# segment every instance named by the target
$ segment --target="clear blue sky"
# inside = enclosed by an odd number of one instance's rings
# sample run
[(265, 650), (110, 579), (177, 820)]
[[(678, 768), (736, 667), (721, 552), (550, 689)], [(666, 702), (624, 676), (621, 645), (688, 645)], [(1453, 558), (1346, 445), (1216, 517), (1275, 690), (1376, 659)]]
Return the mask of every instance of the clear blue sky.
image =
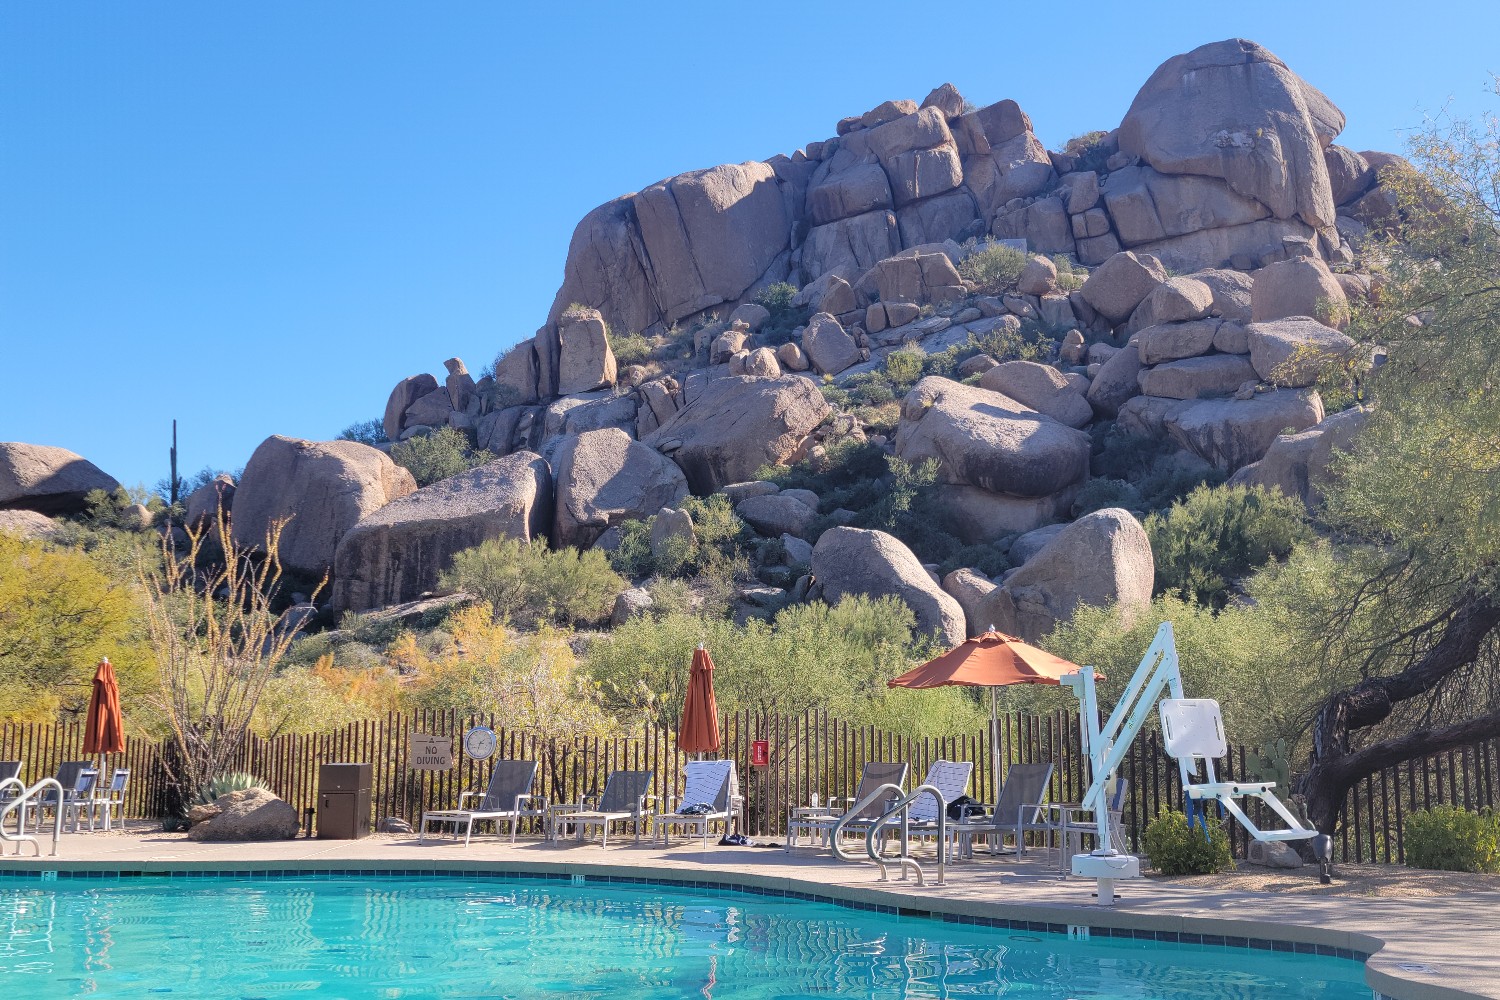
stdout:
[(254, 3), (14, 2), (0, 4), (0, 438), (70, 447), (130, 484), (164, 479), (171, 418), (179, 419), (182, 469), (237, 468), (269, 433), (327, 439), (351, 422), (379, 415), (392, 384), (458, 354), (477, 372), (497, 351), (535, 332), (558, 286), (573, 224), (594, 205), (683, 170), (770, 156), (831, 135), (838, 118), (951, 81), (976, 104), (1015, 98), (1053, 149), (1077, 132), (1116, 126), (1138, 87), (1162, 60), (1208, 41), (1240, 35), (1262, 42), (1346, 111), (1350, 147), (1399, 149), (1399, 130), (1448, 104), (1463, 116), (1497, 109), (1483, 85), (1500, 66), (1500, 2), (1449, 3), (1069, 4), (545, 4), (519, 14), (507, 3), (260, 0)]

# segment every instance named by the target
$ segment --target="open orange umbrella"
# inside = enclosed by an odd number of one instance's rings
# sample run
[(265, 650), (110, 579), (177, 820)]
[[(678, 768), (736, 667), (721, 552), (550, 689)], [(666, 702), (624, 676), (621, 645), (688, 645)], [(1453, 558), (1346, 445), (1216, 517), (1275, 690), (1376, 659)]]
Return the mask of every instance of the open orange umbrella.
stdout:
[(714, 752), (721, 747), (719, 720), (712, 678), (714, 665), (708, 652), (701, 644), (694, 652), (690, 677), (678, 734), (678, 748), (691, 753)]
[[(966, 642), (888, 682), (888, 686), (921, 689), (950, 685), (987, 687), (991, 689), (991, 726), (992, 748), (998, 748), (998, 710), (996, 688), (1016, 684), (1043, 684), (1058, 685), (1063, 675), (1080, 670), (1079, 666), (1002, 632), (992, 629)], [(994, 766), (994, 788), (997, 795), (1001, 786), (999, 755), (992, 751)]]
[(888, 682), (889, 687), (928, 688), (949, 685), (996, 687), (1017, 684), (1059, 684), (1061, 676), (1079, 670), (1078, 665), (1049, 653), (1012, 636), (992, 630), (970, 639), (936, 658)]

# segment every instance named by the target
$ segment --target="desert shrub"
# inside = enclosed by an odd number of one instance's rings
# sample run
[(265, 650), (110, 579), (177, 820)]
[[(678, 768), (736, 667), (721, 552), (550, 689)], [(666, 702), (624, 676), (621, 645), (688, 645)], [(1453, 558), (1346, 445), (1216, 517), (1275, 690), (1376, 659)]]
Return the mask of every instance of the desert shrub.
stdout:
[(639, 333), (615, 334), (607, 331), (607, 340), (618, 364), (622, 366), (645, 363), (652, 356), (653, 344), (649, 339)]
[(1065, 293), (1077, 290), (1081, 288), (1088, 275), (1087, 269), (1074, 263), (1070, 258), (1063, 254), (1055, 254), (1051, 258), (1057, 272), (1057, 283), (1060, 290)]
[(1146, 826), (1142, 836), (1143, 848), (1153, 868), (1163, 875), (1172, 876), (1206, 874), (1232, 869), (1234, 865), (1228, 836), (1221, 822), (1200, 816), (1197, 824), (1190, 829), (1185, 813), (1165, 810)]
[(1500, 816), (1490, 810), (1476, 813), (1446, 805), (1441, 805), (1413, 813), (1407, 818), (1404, 835), (1405, 862), (1409, 867), (1451, 871), (1490, 873), (1500, 872)]
[(384, 443), (388, 440), (384, 430), (383, 420), (379, 417), (354, 423), (344, 428), (338, 435), (339, 440), (353, 441), (373, 446), (379, 444)]
[(1274, 559), (1286, 558), (1296, 544), (1310, 537), (1301, 501), (1258, 487), (1200, 486), (1164, 514), (1155, 512), (1144, 521), (1156, 562), (1158, 592), (1171, 592), (1207, 605), (1220, 608), (1229, 600), (1231, 582)]
[(885, 362), (885, 373), (894, 394), (904, 394), (922, 377), (926, 369), (927, 355), (918, 348), (902, 348), (887, 355)]
[(797, 293), (796, 287), (786, 282), (778, 282), (768, 286), (756, 297), (755, 302), (767, 309), (770, 315), (759, 332), (759, 336), (766, 344), (777, 345), (788, 342), (791, 338), (793, 331), (807, 322), (810, 312), (806, 306), (793, 306), (792, 301)]
[(980, 335), (971, 336), (970, 343), (974, 349), (970, 353), (986, 353), (1001, 363), (1011, 360), (1021, 360), (1044, 362), (1050, 359), (1056, 348), (1056, 341), (1045, 334), (1037, 323), (1025, 324), (1019, 332), (1003, 326)]
[(497, 457), (489, 451), (473, 449), (464, 433), (450, 427), (443, 427), (431, 434), (411, 438), (392, 446), (390, 453), (392, 460), (410, 471), (419, 486), (423, 487), (492, 461)]
[(748, 572), (743, 550), (751, 542), (749, 529), (735, 513), (729, 499), (724, 494), (714, 494), (706, 498), (686, 497), (680, 505), (693, 523), (696, 544), (685, 539), (674, 539), (659, 554), (652, 551), (650, 537), (655, 515), (642, 520), (624, 522), (619, 526), (620, 544), (609, 556), (610, 563), (618, 573), (632, 580), (654, 575), (670, 578), (701, 577), (701, 582), (712, 586)]
[(547, 737), (571, 737), (581, 735), (608, 737), (619, 735), (619, 724), (603, 712), (597, 692), (577, 663), (566, 632), (545, 625), (535, 632), (520, 632), (494, 620), (485, 608), (471, 607), (457, 612), (449, 622), (451, 632), (425, 644), (412, 634), (405, 634), (387, 652), (388, 667), (411, 679), (405, 689), (413, 707), (441, 711), (503, 713), (506, 726)]
[[(850, 379), (843, 389), (843, 397), (838, 405), (842, 409), (856, 408), (866, 406), (879, 406), (895, 401), (898, 390), (887, 373), (882, 371), (870, 371), (858, 375)], [(825, 399), (829, 398), (829, 394), (825, 392)]]
[(1074, 158), (1076, 169), (1083, 171), (1102, 171), (1110, 154), (1110, 146), (1106, 141), (1109, 132), (1098, 130), (1093, 130), (1071, 138), (1064, 146), (1064, 153)]
[(530, 625), (548, 620), (560, 624), (590, 624), (603, 620), (611, 611), (614, 598), (628, 585), (611, 567), (608, 556), (600, 550), (548, 549), (543, 538), (532, 544), (508, 538), (490, 540), (454, 555), (452, 566), (442, 577), (442, 587), (470, 592), (489, 604), (495, 619)]
[(1095, 423), (1090, 429), (1093, 445), (1090, 470), (1095, 477), (1126, 481), (1133, 485), (1140, 498), (1133, 510), (1151, 511), (1164, 509), (1202, 485), (1216, 486), (1225, 479), (1223, 472), (1180, 451), (1168, 437), (1129, 435), (1111, 421)]
[(999, 295), (1011, 292), (1028, 260), (1026, 253), (998, 242), (986, 241), (979, 244), (958, 267), (960, 276), (980, 293), (992, 295)]
[(269, 790), (269, 786), (264, 780), (245, 772), (228, 772), (214, 777), (198, 788), (193, 797), (192, 804), (203, 805), (210, 804), (223, 795), (233, 791), (240, 791), (256, 788)]
[(594, 642), (587, 653), (587, 668), (604, 695), (606, 705), (619, 716), (644, 716), (666, 724), (675, 723), (682, 706), (694, 647), (702, 641), (714, 656), (716, 697), (722, 711), (753, 709), (792, 713), (818, 708), (854, 723), (886, 726), (904, 733), (962, 733), (982, 726), (984, 717), (970, 693), (954, 688), (918, 692), (887, 689), (885, 681), (935, 651), (927, 640), (913, 635), (914, 618), (907, 606), (892, 598), (852, 597), (832, 607), (820, 602), (790, 606), (777, 613), (772, 621), (754, 619), (739, 625), (728, 619), (670, 610), (660, 617), (640, 616)]
[(1138, 513), (1141, 509), (1141, 496), (1136, 488), (1124, 480), (1103, 478), (1095, 478), (1089, 480), (1080, 490), (1072, 508), (1073, 517), (1081, 517), (1089, 513), (1105, 508), (1118, 507)]
[(144, 694), (157, 686), (152, 652), (142, 643), (142, 609), (135, 589), (121, 568), (133, 566), (141, 535), (117, 536), (117, 544), (102, 543), (93, 553), (0, 531), (0, 678), (0, 720), (55, 722), (60, 711), (75, 717), (86, 705), (91, 689), (87, 681), (98, 658), (107, 654), (115, 663), (127, 716), (133, 722), (144, 709)]

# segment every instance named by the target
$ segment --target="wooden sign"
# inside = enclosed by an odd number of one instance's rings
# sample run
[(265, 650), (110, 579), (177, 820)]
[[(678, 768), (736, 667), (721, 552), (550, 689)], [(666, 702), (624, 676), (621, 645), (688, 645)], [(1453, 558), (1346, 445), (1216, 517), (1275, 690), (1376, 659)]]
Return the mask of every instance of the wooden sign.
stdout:
[(410, 767), (417, 770), (448, 770), (454, 767), (453, 741), (451, 736), (412, 733), (410, 737)]

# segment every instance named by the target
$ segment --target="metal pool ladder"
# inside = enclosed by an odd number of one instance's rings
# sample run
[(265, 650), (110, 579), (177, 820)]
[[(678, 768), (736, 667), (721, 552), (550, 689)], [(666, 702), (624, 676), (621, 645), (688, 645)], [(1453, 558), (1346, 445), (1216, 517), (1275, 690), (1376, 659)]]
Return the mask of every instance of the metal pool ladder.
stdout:
[[(17, 778), (0, 779), (0, 794), (13, 785), (21, 790), (19, 795), (6, 801), (0, 809), (0, 842), (16, 843), (14, 854), (20, 856), (22, 843), (31, 843), (36, 851), (36, 857), (41, 855), (40, 845), (35, 835), (25, 833), (26, 808), (49, 787), (56, 790), (57, 796), (50, 856), (57, 856), (62, 826), (64, 792), (61, 783), (54, 778), (44, 778), (28, 788)], [(5, 830), (5, 824), (10, 815), (18, 811), (16, 831), (13, 835)], [(38, 815), (40, 827), (40, 809)]]
[[(889, 864), (894, 863), (900, 867), (902, 880), (906, 878), (908, 870), (915, 872), (918, 886), (926, 884), (925, 871), (921, 864), (910, 855), (909, 815), (912, 802), (926, 793), (934, 796), (938, 803), (935, 831), (937, 842), (936, 875), (935, 885), (944, 885), (947, 848), (947, 804), (938, 788), (927, 783), (908, 793), (903, 793), (898, 785), (884, 783), (849, 809), (834, 827), (830, 836), (832, 851), (842, 861), (858, 861), (858, 857), (845, 851), (841, 844), (841, 837), (846, 826), (853, 822), (868, 826), (865, 837), (865, 853), (880, 867), (881, 881), (889, 880)], [(887, 858), (877, 845), (877, 838), (883, 826), (899, 823), (901, 849), (898, 856)], [(859, 814), (866, 808), (893, 793), (896, 799), (874, 820), (860, 819)]]

